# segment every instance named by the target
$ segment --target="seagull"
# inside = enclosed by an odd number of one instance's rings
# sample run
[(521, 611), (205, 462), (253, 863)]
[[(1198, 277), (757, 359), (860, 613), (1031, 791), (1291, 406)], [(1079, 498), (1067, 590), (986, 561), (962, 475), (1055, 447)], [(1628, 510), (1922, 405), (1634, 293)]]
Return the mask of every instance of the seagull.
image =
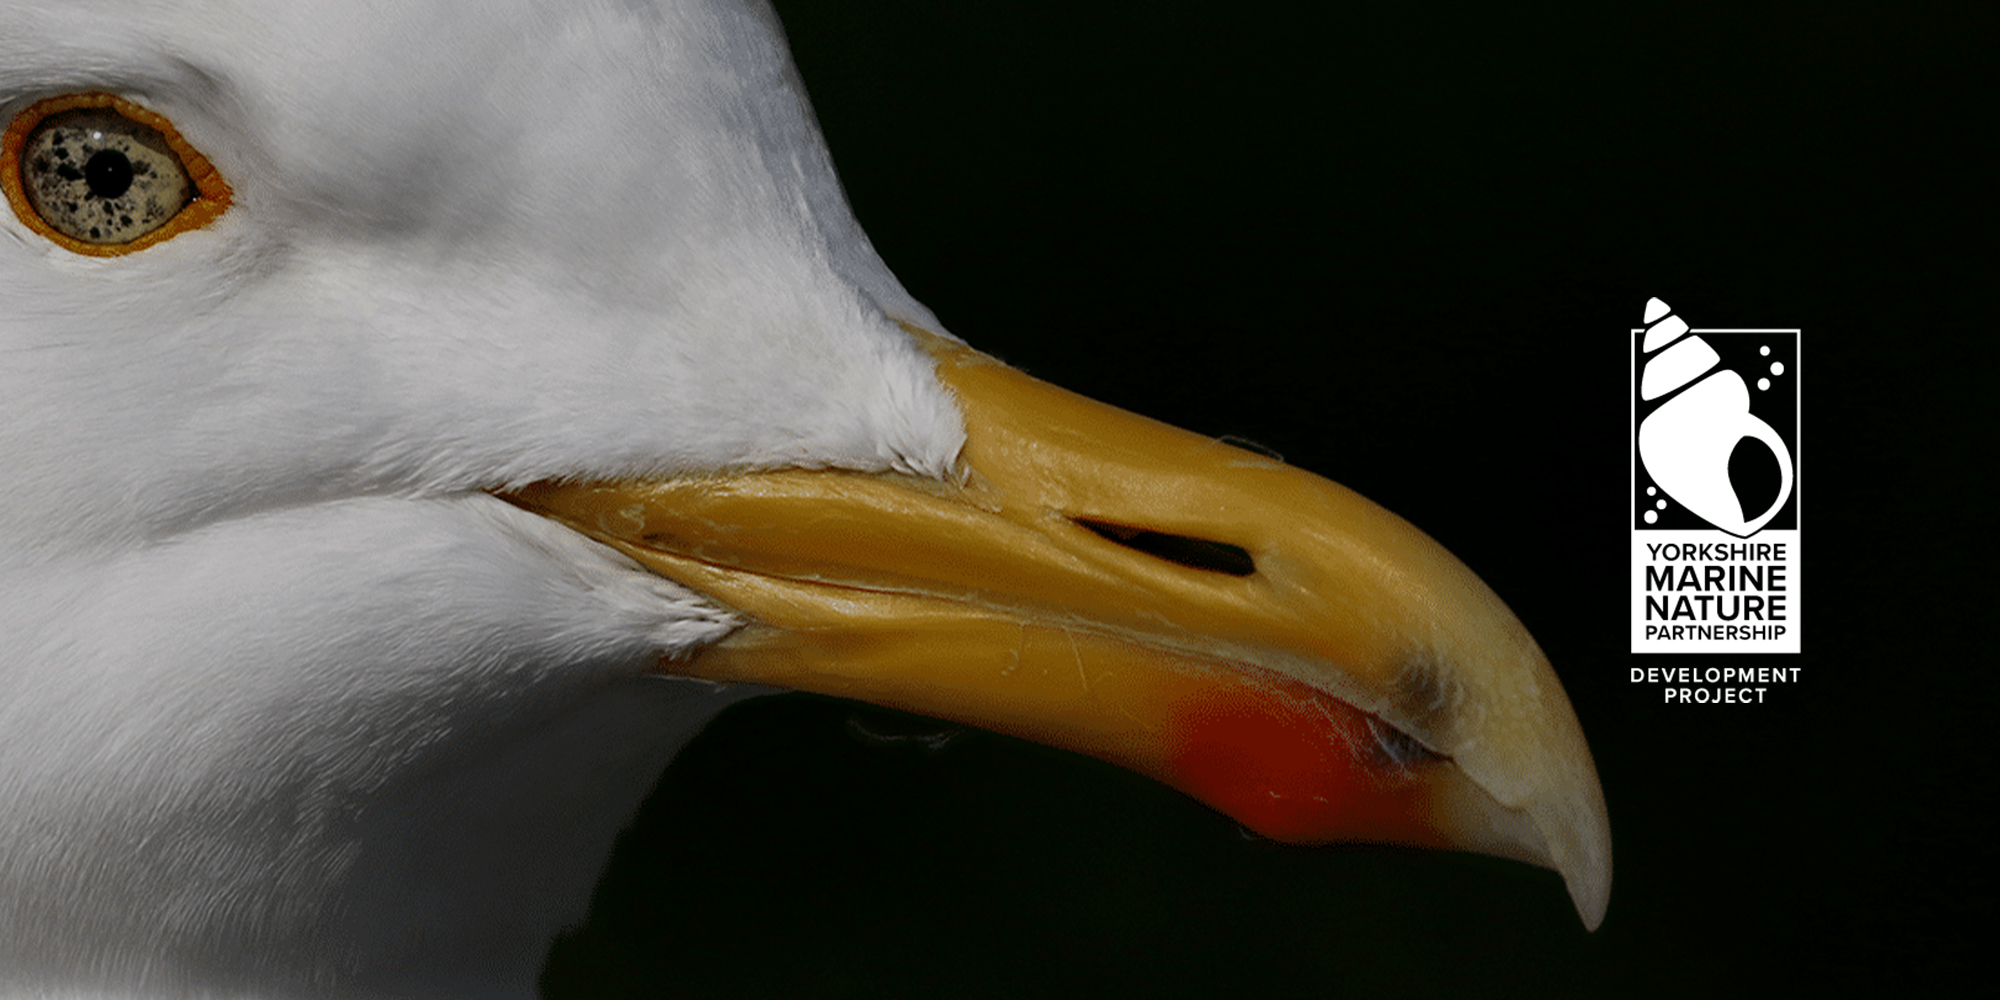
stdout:
[(1480, 851), (1554, 868), (1589, 927), (1603, 919), (1611, 876), (1607, 814), (1589, 750), (1555, 673), (1521, 623), (1468, 569), (1415, 528), (1345, 488), (1271, 458), (1074, 396), (969, 348), (900, 286), (850, 214), (773, 12), (760, 0), (405, 0), (344, 4), (268, 0), (0, 1), (0, 397), (0, 946), (0, 996), (185, 997), (528, 996), (554, 934), (580, 920), (615, 837), (678, 751), (726, 706), (780, 689), (820, 692), (989, 728), (1111, 761), (1184, 791), (1266, 836), (1299, 843), (1370, 841)]

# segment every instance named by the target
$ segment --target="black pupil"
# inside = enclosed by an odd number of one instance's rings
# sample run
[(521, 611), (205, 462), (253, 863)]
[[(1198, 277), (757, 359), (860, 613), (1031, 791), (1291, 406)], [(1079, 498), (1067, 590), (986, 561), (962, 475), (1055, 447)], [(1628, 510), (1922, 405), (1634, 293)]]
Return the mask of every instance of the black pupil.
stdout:
[(124, 154), (113, 150), (100, 150), (90, 157), (84, 166), (84, 176), (92, 194), (97, 197), (108, 199), (120, 197), (130, 188), (134, 174), (132, 163)]

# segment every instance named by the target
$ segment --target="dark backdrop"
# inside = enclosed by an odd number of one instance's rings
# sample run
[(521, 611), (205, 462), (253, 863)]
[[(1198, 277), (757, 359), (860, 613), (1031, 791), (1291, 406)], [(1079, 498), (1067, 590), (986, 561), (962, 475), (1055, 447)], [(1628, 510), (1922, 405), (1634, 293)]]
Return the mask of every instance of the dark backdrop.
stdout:
[[(1990, 312), (1966, 307), (1991, 285), (1992, 81), (1974, 72), (1994, 37), (1984, 3), (1296, 4), (1090, 0), (856, 0), (778, 5), (854, 205), (881, 252), (913, 292), (971, 343), (1072, 389), (1205, 433), (1243, 435), (1360, 491), (1426, 529), (1484, 577), (1537, 635), (1563, 679), (1595, 752), (1613, 820), (1616, 878), (1604, 928), (1584, 933), (1554, 875), (1501, 861), (1364, 848), (1301, 850), (1245, 841), (1225, 818), (1113, 768), (974, 732), (936, 753), (855, 740), (850, 723), (893, 728), (899, 720), (827, 700), (786, 696), (733, 710), (676, 762), (611, 867), (591, 923), (556, 947), (545, 986), (553, 997), (1746, 996), (1831, 982), (1909, 990), (1970, 964), (1973, 921), (1991, 922), (1988, 752), (1978, 734), (1994, 657), (1982, 643), (1990, 556), (1965, 469), (1991, 463)], [(1803, 646), (1803, 681), (1757, 706), (1665, 706), (1628, 668), (1725, 662), (1626, 653), (1626, 336), (1653, 295), (1699, 326), (1800, 327)]]

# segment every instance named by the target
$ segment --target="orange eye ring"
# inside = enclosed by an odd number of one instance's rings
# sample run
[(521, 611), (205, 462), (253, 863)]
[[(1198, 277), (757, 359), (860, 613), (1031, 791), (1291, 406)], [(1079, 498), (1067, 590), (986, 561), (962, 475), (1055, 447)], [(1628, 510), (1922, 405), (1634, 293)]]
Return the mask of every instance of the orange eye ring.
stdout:
[[(234, 194), (210, 162), (187, 142), (164, 116), (109, 93), (91, 92), (55, 97), (36, 102), (17, 114), (0, 138), (0, 184), (16, 216), (30, 228), (65, 249), (81, 255), (101, 257), (118, 256), (140, 251), (190, 230), (205, 227), (226, 212)], [(158, 135), (195, 189), (189, 201), (156, 228), (121, 243), (91, 242), (66, 234), (47, 221), (30, 200), (24, 170), (24, 150), (37, 129), (54, 114), (87, 109), (106, 109)]]

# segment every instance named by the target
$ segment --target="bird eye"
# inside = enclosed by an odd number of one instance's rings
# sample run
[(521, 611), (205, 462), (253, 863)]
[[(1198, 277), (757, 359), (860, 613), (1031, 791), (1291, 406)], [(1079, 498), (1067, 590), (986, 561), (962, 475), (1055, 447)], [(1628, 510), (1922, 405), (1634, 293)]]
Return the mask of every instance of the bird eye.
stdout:
[(108, 93), (84, 93), (42, 100), (19, 112), (0, 139), (0, 183), (16, 215), (32, 229), (74, 253), (111, 257), (137, 251), (213, 221), (228, 207), (232, 191), (203, 155), (195, 151), (163, 116)]

